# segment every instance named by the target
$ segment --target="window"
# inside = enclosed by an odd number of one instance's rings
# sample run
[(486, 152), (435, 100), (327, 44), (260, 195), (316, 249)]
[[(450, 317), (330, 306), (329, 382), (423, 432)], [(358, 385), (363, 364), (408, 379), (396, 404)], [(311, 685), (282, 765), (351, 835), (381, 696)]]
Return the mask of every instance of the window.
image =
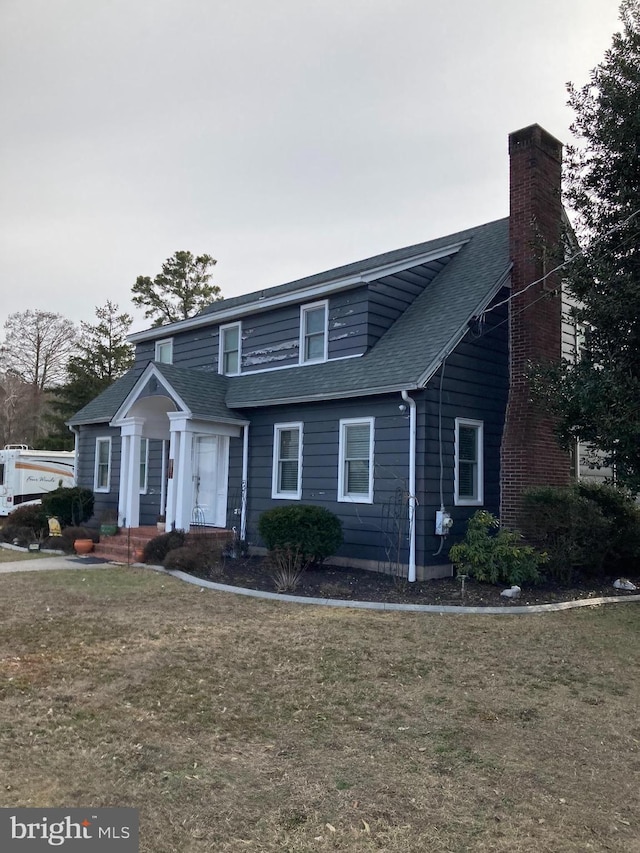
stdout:
[(340, 425), (339, 448), (338, 492), (338, 501), (373, 503), (373, 461), (374, 439), (374, 418), (341, 420)]
[(240, 373), (241, 355), (241, 324), (237, 323), (220, 327), (219, 373), (227, 375), (236, 375)]
[(148, 471), (149, 449), (149, 439), (145, 438), (140, 438), (140, 481), (139, 488), (141, 494), (146, 494), (148, 489)]
[(111, 460), (111, 437), (96, 438), (95, 468), (94, 475), (94, 492), (110, 492)]
[(0, 485), (4, 485), (5, 479), (5, 465), (4, 463), (0, 463)]
[(302, 473), (302, 422), (274, 425), (273, 465), (272, 484), (272, 498), (301, 499)]
[(455, 505), (481, 505), (483, 501), (483, 422), (457, 418), (455, 424)]
[(323, 302), (301, 307), (300, 363), (320, 362), (327, 360), (327, 302)]
[(155, 342), (155, 361), (169, 364), (173, 364), (173, 340), (171, 339), (161, 340)]

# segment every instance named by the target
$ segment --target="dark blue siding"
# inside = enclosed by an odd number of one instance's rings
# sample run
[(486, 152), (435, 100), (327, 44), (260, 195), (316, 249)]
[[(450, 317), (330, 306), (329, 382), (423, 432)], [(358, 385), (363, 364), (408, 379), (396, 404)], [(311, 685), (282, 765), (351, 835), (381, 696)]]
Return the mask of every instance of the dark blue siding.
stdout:
[(111, 465), (110, 492), (95, 492), (94, 515), (98, 520), (104, 510), (117, 510), (118, 504), (120, 473), (120, 431), (105, 424), (91, 426), (82, 426), (79, 431), (77, 447), (78, 453), (76, 468), (76, 480), (78, 486), (94, 491), (94, 483), (96, 438), (111, 437)]
[[(273, 441), (273, 424), (295, 421), (303, 421), (303, 457), (302, 502), (322, 505), (342, 518), (345, 542), (337, 556), (367, 560), (384, 570), (388, 558), (397, 559), (398, 536), (389, 521), (389, 514), (395, 505), (398, 493), (405, 494), (408, 477), (408, 423), (399, 413), (400, 396), (285, 407), (252, 412), (250, 435), (250, 467), (248, 501), (248, 539), (258, 544), (257, 525), (260, 514), (267, 509), (287, 503), (271, 498)], [(374, 504), (338, 502), (337, 498), (339, 427), (340, 418), (374, 417)], [(401, 559), (406, 560), (406, 527), (405, 523), (400, 543)]]
[[(432, 379), (420, 399), (418, 425), (418, 445), (419, 451), (417, 493), (419, 502), (417, 532), (417, 550), (424, 565), (442, 561), (451, 545), (464, 536), (468, 520), (479, 507), (454, 506), (454, 446), (456, 417), (482, 421), (484, 426), (484, 508), (497, 515), (500, 503), (500, 450), (508, 390), (508, 332), (505, 306), (486, 315), (484, 328), (469, 333), (446, 360), (442, 392), (440, 396), (441, 369)], [(441, 423), (443, 469), (442, 486), (444, 507), (452, 514), (454, 525), (439, 557), (434, 557), (441, 540), (434, 535), (435, 513), (440, 507), (440, 440), (439, 435), (440, 411)], [(507, 295), (505, 290), (496, 301)]]

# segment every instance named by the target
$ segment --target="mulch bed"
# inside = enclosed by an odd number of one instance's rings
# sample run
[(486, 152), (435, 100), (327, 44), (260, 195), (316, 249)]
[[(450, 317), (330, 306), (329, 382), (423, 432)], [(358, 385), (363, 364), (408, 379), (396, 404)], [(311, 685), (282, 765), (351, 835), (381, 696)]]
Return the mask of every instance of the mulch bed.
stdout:
[[(520, 599), (504, 599), (500, 594), (505, 587), (465, 580), (464, 598), (461, 593), (461, 581), (455, 578), (431, 580), (409, 584), (406, 580), (379, 573), (325, 565), (308, 569), (302, 576), (296, 589), (288, 593), (301, 596), (346, 600), (433, 605), (496, 606), (510, 607), (514, 605), (541, 604), (593, 598), (634, 594), (613, 588), (613, 581), (620, 575), (613, 575), (596, 583), (574, 585), (568, 588), (550, 584), (522, 589)], [(272, 592), (277, 592), (268, 560), (254, 556), (253, 558), (227, 559), (222, 570), (211, 575), (202, 575), (192, 571), (195, 576), (234, 586)], [(640, 587), (640, 577), (630, 577), (636, 586)]]

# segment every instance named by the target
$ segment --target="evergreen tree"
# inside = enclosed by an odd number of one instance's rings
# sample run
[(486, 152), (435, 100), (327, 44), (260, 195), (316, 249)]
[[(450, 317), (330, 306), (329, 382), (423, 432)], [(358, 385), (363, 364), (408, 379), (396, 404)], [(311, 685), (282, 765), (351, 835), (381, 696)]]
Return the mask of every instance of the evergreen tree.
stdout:
[(153, 319), (153, 325), (157, 326), (182, 320), (192, 316), (206, 307), (212, 302), (221, 298), (220, 288), (210, 283), (212, 268), (217, 261), (208, 255), (194, 256), (190, 251), (178, 251), (163, 263), (162, 271), (152, 279), (147, 276), (139, 276), (132, 288), (134, 306), (145, 308), (144, 317)]
[(125, 341), (133, 318), (127, 313), (118, 314), (118, 305), (108, 300), (104, 306), (96, 308), (97, 324), (82, 323), (77, 355), (70, 357), (67, 366), (66, 381), (57, 391), (55, 399), (50, 403), (53, 413), (49, 418), (50, 430), (43, 447), (51, 449), (73, 449), (73, 436), (66, 426), (66, 421), (104, 390), (132, 366), (134, 359), (133, 347)]
[(619, 483), (640, 492), (640, 27), (640, 0), (624, 0), (620, 8), (621, 32), (615, 34), (602, 62), (591, 72), (589, 82), (579, 89), (569, 84), (569, 104), (576, 113), (571, 129), (577, 143), (567, 149), (566, 197), (576, 216), (576, 230), (584, 251), (566, 268), (566, 284), (579, 306), (573, 311), (578, 328), (584, 328), (584, 345), (576, 359), (546, 373), (547, 392), (558, 420), (559, 435), (568, 446), (576, 439), (600, 450), (605, 464), (614, 464)]

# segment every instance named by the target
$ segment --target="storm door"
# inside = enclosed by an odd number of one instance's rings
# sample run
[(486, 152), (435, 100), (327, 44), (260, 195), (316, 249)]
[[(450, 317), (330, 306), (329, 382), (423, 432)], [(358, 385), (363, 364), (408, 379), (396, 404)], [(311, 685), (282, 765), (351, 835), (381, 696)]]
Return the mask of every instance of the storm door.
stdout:
[(228, 463), (228, 438), (224, 436), (210, 435), (196, 435), (194, 441), (194, 477), (193, 504), (191, 525), (208, 525), (224, 527), (226, 523), (226, 486)]

